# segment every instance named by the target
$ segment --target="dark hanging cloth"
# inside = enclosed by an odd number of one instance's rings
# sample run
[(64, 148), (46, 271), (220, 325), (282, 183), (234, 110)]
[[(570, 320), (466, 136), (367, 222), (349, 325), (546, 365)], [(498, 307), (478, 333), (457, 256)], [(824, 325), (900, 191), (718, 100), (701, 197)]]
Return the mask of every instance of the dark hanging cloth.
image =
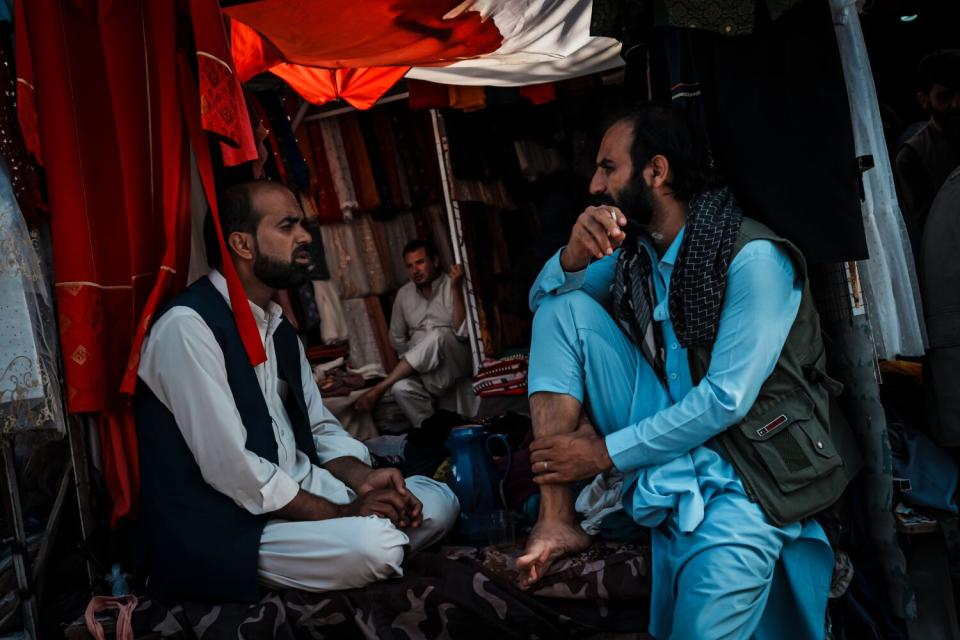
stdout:
[(17, 115), (16, 104), (16, 79), (12, 63), (13, 57), (8, 49), (10, 24), (0, 24), (0, 85), (2, 89), (0, 100), (0, 155), (6, 162), (9, 169), (12, 190), (28, 226), (35, 228), (46, 221), (48, 212), (40, 188), (40, 180), (33, 162), (29, 159)]
[(732, 38), (699, 31), (691, 31), (702, 90), (709, 137), (718, 170), (727, 176), (747, 216), (757, 219), (797, 245), (812, 264), (868, 258), (859, 200), (859, 179), (848, 102), (829, 7), (823, 3), (807, 1), (777, 20), (758, 29), (754, 35)]
[(366, 146), (377, 193), (380, 201), (379, 213), (386, 213), (392, 209), (394, 201), (390, 190), (391, 183), (386, 164), (394, 159), (387, 156), (383, 146), (377, 136), (370, 112), (358, 112), (357, 118), (362, 136)]
[(260, 102), (268, 114), (269, 120), (277, 139), (283, 159), (284, 167), (291, 180), (292, 184), (304, 190), (310, 190), (310, 181), (309, 170), (294, 136), (289, 117), (278, 95), (273, 91), (265, 91), (258, 94)]
[(661, 0), (655, 3), (651, 0), (594, 0), (591, 21), (591, 35), (613, 37), (627, 44), (630, 33), (642, 15), (646, 25), (681, 27), (691, 29), (698, 29), (731, 36), (751, 34), (766, 20), (776, 20), (803, 0), (727, 0), (720, 2), (713, 0)]

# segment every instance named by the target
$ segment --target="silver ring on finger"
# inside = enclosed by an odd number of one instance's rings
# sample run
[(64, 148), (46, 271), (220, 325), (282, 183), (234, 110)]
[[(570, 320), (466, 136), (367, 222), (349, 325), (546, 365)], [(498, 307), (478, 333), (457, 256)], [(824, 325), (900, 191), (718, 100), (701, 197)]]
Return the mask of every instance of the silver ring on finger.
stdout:
[(607, 210), (611, 217), (615, 224), (618, 220), (617, 214), (613, 208), (608, 208)]
[(545, 461), (541, 464), (543, 464), (543, 470), (545, 473), (548, 469), (549, 462)]

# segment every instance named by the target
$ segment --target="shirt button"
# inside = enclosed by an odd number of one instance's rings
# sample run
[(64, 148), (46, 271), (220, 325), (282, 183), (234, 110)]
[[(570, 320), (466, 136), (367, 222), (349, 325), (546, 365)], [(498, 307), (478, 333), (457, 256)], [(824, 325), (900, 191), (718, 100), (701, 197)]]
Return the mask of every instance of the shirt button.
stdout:
[(675, 373), (671, 373), (670, 375), (670, 379), (672, 380), (676, 380), (677, 378), (677, 374)]
[(816, 444), (816, 445), (819, 449), (823, 449), (824, 447), (822, 441), (818, 441)]
[(679, 347), (678, 343), (672, 343), (670, 347), (672, 351), (673, 350), (677, 350)]

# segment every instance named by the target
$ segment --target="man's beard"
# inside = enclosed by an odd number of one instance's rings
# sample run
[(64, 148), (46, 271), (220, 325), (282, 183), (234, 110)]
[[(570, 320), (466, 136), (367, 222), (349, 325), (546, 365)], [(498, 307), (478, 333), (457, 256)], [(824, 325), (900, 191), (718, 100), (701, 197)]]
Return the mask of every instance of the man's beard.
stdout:
[(654, 204), (651, 192), (641, 178), (631, 177), (626, 188), (616, 194), (604, 193), (596, 197), (597, 205), (608, 205), (618, 207), (624, 214), (628, 222), (628, 229), (644, 231), (648, 231), (649, 224), (652, 220), (654, 211)]
[(272, 289), (282, 290), (298, 286), (307, 282), (314, 267), (313, 262), (299, 264), (296, 259), (301, 256), (310, 256), (307, 247), (300, 247), (294, 250), (289, 262), (279, 260), (261, 253), (259, 246), (255, 241), (256, 256), (253, 265), (253, 271), (256, 278)]

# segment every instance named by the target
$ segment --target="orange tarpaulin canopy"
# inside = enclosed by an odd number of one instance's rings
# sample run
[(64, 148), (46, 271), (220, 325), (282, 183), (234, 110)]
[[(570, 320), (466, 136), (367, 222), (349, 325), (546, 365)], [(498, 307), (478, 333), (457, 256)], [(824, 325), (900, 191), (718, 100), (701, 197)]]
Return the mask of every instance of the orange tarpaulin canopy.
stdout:
[(411, 0), (345, 3), (340, 0), (316, 0), (294, 3), (283, 0), (262, 0), (223, 8), (224, 13), (232, 19), (230, 27), (232, 55), (239, 79), (244, 82), (260, 72), (269, 71), (282, 78), (304, 98), (317, 104), (340, 98), (361, 109), (369, 108), (414, 65), (437, 65), (491, 53), (499, 48), (503, 39), (493, 19), (483, 19), (477, 11), (450, 12), (461, 3), (449, 0)]

